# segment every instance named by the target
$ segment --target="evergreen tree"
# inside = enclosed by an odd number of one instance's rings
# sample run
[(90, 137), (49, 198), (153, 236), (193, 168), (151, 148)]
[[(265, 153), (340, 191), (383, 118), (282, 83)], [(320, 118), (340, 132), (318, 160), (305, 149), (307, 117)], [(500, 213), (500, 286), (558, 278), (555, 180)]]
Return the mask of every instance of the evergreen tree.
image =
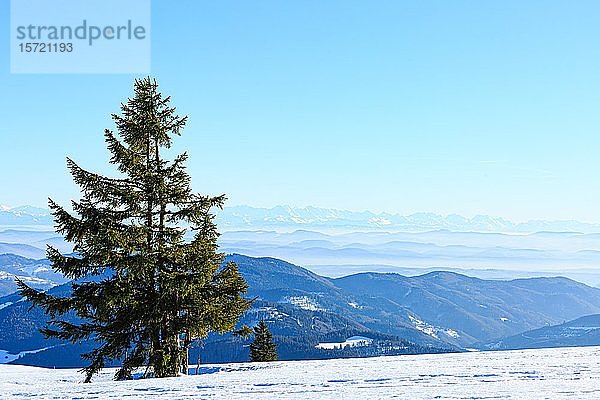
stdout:
[[(218, 252), (217, 240), (218, 234), (211, 210), (215, 207), (222, 208), (226, 196), (211, 197), (193, 193), (190, 187), (190, 178), (185, 169), (186, 153), (179, 155), (169, 162), (162, 154), (171, 147), (172, 135), (179, 135), (188, 118), (176, 116), (169, 97), (162, 97), (155, 80), (147, 78), (134, 81), (134, 96), (121, 106), (121, 115), (112, 114), (119, 135), (107, 129), (104, 137), (112, 156), (110, 161), (120, 172), (116, 179), (85, 171), (69, 158), (67, 164), (75, 182), (81, 187), (82, 200), (72, 202), (73, 214), (51, 200), (49, 202), (59, 233), (74, 244), (75, 256), (63, 256), (56, 248), (48, 247), (47, 254), (54, 270), (73, 280), (71, 297), (56, 297), (35, 290), (19, 281), (20, 293), (51, 316), (51, 322), (41, 331), (46, 337), (63, 339), (74, 343), (92, 339), (98, 344), (95, 348), (82, 356), (90, 362), (84, 369), (86, 383), (110, 360), (123, 361), (114, 379), (129, 379), (134, 368), (146, 366), (144, 376), (166, 377), (188, 372), (188, 349), (193, 340), (205, 336), (212, 331), (221, 333), (231, 331), (250, 303), (242, 296), (248, 287), (234, 263), (223, 265), (224, 255)], [(185, 242), (184, 235), (191, 229), (194, 237)]]
[(264, 320), (261, 320), (258, 325), (254, 329), (255, 339), (250, 345), (250, 362), (256, 362), (275, 361), (278, 359), (277, 346), (273, 341), (271, 332), (269, 330), (267, 325)]

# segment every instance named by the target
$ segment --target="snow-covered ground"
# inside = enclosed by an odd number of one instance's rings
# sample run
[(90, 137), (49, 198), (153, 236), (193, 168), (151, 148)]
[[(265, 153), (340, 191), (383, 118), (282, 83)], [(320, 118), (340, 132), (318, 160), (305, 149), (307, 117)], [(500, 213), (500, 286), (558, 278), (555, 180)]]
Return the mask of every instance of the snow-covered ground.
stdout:
[(81, 384), (81, 375), (75, 370), (57, 370), (0, 364), (0, 399), (32, 398), (65, 399), (133, 399), (144, 398), (167, 399), (203, 398), (226, 399), (272, 398), (281, 399), (386, 399), (390, 398), (419, 399), (600, 399), (600, 347), (586, 347), (497, 352), (383, 357), (375, 358), (280, 362), (254, 364), (246, 363), (204, 366), (199, 376), (119, 382), (109, 381), (114, 370), (106, 370), (91, 384)]

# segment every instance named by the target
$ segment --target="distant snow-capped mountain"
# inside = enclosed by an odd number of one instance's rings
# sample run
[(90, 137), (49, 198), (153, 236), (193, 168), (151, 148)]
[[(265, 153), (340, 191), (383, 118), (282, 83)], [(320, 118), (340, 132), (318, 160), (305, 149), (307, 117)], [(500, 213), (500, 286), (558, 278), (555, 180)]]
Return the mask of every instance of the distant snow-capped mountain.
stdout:
[(50, 211), (45, 208), (41, 208), (27, 205), (12, 208), (8, 208), (4, 210), (16, 215), (25, 215), (39, 217), (43, 217), (50, 216)]
[(0, 206), (0, 226), (53, 226), (53, 219), (48, 209), (40, 208), (26, 205), (24, 206), (14, 207), (4, 206)]
[[(247, 229), (251, 230), (270, 229), (309, 229), (314, 230), (333, 229), (399, 231), (419, 231), (446, 230), (464, 232), (531, 233), (543, 231), (560, 232), (600, 233), (600, 224), (585, 223), (572, 220), (554, 221), (533, 220), (525, 223), (514, 223), (503, 218), (484, 215), (477, 215), (471, 218), (454, 214), (446, 215), (424, 212), (407, 215), (395, 214), (386, 212), (376, 213), (369, 211), (352, 211), (309, 206), (303, 207), (278, 206), (270, 208), (260, 208), (243, 205), (228, 207), (218, 211), (216, 221), (221, 229), (230, 230)], [(48, 209), (29, 206), (12, 207), (0, 206), (0, 226), (32, 226), (36, 225), (53, 226), (53, 220)]]
[(278, 206), (271, 208), (258, 208), (246, 206), (235, 206), (226, 208), (217, 213), (217, 222), (220, 227), (227, 229), (244, 229), (283, 228), (306, 229), (330, 228), (349, 229), (366, 229), (390, 231), (417, 231), (440, 230), (486, 232), (500, 232), (531, 233), (540, 231), (563, 232), (567, 231), (587, 233), (600, 232), (600, 224), (593, 224), (574, 221), (540, 221), (534, 220), (523, 223), (514, 223), (502, 218), (485, 215), (479, 215), (469, 218), (454, 214), (446, 216), (434, 213), (417, 213), (406, 215), (387, 213), (375, 213), (368, 211), (352, 211), (311, 207), (300, 207)]

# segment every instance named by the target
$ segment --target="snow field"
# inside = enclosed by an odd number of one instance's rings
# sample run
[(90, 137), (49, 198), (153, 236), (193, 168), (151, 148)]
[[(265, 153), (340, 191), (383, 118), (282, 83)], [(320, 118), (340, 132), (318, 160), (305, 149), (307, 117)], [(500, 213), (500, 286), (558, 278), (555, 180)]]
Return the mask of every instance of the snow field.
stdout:
[(36, 398), (41, 399), (205, 399), (392, 399), (600, 399), (600, 346), (515, 351), (381, 357), (374, 358), (226, 364), (201, 366), (201, 375), (175, 378), (115, 382), (110, 380), (115, 370), (105, 370), (90, 384), (81, 384), (82, 376), (74, 369), (57, 370), (13, 365), (0, 365), (0, 399)]

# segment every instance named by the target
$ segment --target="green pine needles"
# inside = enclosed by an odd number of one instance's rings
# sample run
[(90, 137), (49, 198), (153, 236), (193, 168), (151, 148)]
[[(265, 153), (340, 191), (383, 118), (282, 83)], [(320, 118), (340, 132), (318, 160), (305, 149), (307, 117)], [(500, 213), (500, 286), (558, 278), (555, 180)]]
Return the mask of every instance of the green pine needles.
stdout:
[(277, 350), (277, 346), (272, 339), (272, 335), (267, 326), (264, 320), (261, 320), (254, 329), (254, 334), (255, 336), (254, 341), (250, 345), (250, 361), (253, 362), (277, 361), (278, 357)]
[[(98, 345), (82, 356), (91, 363), (83, 370), (87, 382), (110, 361), (123, 363), (114, 378), (118, 380), (131, 378), (133, 369), (145, 367), (144, 376), (166, 377), (188, 372), (187, 352), (192, 341), (213, 332), (231, 332), (241, 316), (250, 306), (244, 296), (248, 286), (233, 262), (223, 265), (224, 255), (218, 252), (217, 240), (218, 234), (211, 210), (215, 207), (222, 208), (226, 196), (211, 197), (193, 193), (190, 187), (190, 178), (185, 169), (186, 153), (179, 155), (171, 161), (164, 159), (162, 153), (171, 146), (173, 135), (179, 135), (188, 118), (176, 116), (169, 97), (162, 97), (155, 80), (147, 78), (134, 81), (134, 96), (121, 106), (121, 115), (112, 115), (118, 131), (118, 136), (109, 130), (105, 130), (105, 140), (112, 157), (110, 161), (120, 172), (119, 178), (110, 178), (84, 170), (68, 158), (67, 164), (75, 182), (81, 187), (82, 199), (72, 202), (73, 214), (49, 199), (49, 203), (59, 232), (74, 245), (75, 256), (65, 256), (48, 246), (47, 255), (56, 271), (73, 280), (71, 297), (56, 297), (33, 289), (19, 281), (20, 294), (44, 310), (52, 319), (42, 332), (46, 337), (62, 339), (74, 343), (92, 339)], [(194, 237), (187, 242), (183, 236), (191, 229)]]

